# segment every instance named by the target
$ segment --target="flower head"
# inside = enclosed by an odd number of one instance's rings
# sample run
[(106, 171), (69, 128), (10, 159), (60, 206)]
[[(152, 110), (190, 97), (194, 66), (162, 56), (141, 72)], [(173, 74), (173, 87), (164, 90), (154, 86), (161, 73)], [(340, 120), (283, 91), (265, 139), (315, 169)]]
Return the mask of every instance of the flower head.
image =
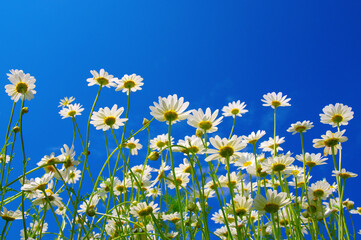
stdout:
[(128, 120), (127, 118), (120, 118), (120, 116), (123, 112), (125, 108), (122, 107), (118, 109), (116, 103), (110, 110), (108, 107), (102, 108), (100, 108), (98, 112), (94, 112), (91, 118), (91, 120), (93, 121), (89, 122), (95, 126), (97, 130), (101, 129), (105, 131), (109, 130), (110, 128), (117, 129), (121, 126), (123, 126), (124, 122)]
[(277, 93), (273, 92), (272, 93), (268, 93), (264, 95), (263, 96), (262, 102), (264, 102), (263, 106), (270, 106), (275, 109), (276, 108), (280, 106), (292, 106), (288, 103), (291, 99), (290, 98), (286, 99), (287, 95), (283, 96), (282, 97), (282, 92)]
[(30, 100), (34, 98), (34, 94), (36, 94), (36, 91), (34, 90), (35, 86), (35, 78), (29, 74), (25, 74), (22, 70), (10, 70), (11, 74), (7, 74), (8, 78), (11, 83), (5, 86), (6, 92), (11, 98), (12, 101), (13, 99), (16, 103), (20, 98), (22, 96), (24, 96), (26, 100)]
[(330, 132), (332, 131), (328, 131), (327, 130), (326, 135), (321, 135), (322, 139), (314, 139), (313, 142), (314, 143), (313, 147), (318, 148), (320, 148), (325, 147), (324, 151), (324, 155), (326, 156), (330, 154), (332, 154), (332, 149), (334, 149), (336, 155), (337, 153), (337, 149), (342, 149), (341, 145), (339, 144), (348, 140), (348, 138), (344, 136), (343, 135), (346, 130), (345, 130), (334, 133)]
[(228, 104), (228, 106), (225, 106), (222, 108), (223, 114), (225, 117), (232, 116), (234, 119), (236, 116), (241, 117), (243, 116), (241, 115), (248, 112), (248, 110), (244, 109), (247, 105), (243, 102), (241, 103), (239, 99), (237, 102), (234, 101)]
[(212, 115), (210, 108), (206, 108), (205, 114), (202, 110), (203, 109), (198, 109), (198, 111), (194, 110), (192, 111), (192, 115), (189, 116), (188, 119), (187, 123), (191, 126), (192, 126), (198, 129), (196, 130), (206, 131), (207, 133), (211, 133), (216, 131), (219, 129), (216, 127), (222, 120), (223, 116), (219, 117), (221, 118), (216, 119), (218, 114), (218, 110), (214, 111)]
[(262, 137), (266, 134), (266, 132), (262, 130), (263, 131), (259, 130), (258, 129), (257, 133), (253, 132), (249, 135), (247, 136), (243, 136), (244, 140), (248, 143), (250, 144), (254, 144)]
[(72, 118), (78, 115), (81, 115), (81, 112), (85, 109), (78, 103), (76, 104), (68, 104), (67, 107), (62, 108), (59, 112), (59, 113), (62, 117), (62, 119), (70, 117), (72, 117)]
[(208, 162), (212, 160), (219, 159), (224, 163), (225, 158), (229, 158), (229, 162), (234, 162), (234, 160), (241, 157), (241, 155), (239, 151), (246, 147), (246, 143), (242, 140), (242, 137), (238, 137), (234, 134), (231, 139), (224, 138), (222, 139), (218, 136), (215, 137), (210, 139), (211, 144), (217, 149), (209, 149), (208, 148), (207, 153), (211, 154), (204, 160)]
[(121, 80), (117, 81), (117, 86), (115, 91), (120, 91), (125, 92), (129, 95), (129, 91), (135, 92), (135, 91), (143, 89), (140, 87), (144, 85), (143, 80), (140, 76), (135, 74), (129, 75), (125, 74)]
[(103, 87), (105, 86), (109, 88), (111, 87), (115, 87), (116, 86), (115, 81), (119, 80), (112, 75), (110, 75), (103, 69), (102, 68), (99, 72), (99, 74), (97, 71), (93, 70), (90, 71), (93, 76), (92, 78), (89, 78), (88, 77), (87, 82), (89, 82), (88, 86), (99, 85)]
[(341, 170), (342, 171), (334, 170), (331, 172), (333, 173), (332, 176), (336, 176), (341, 178), (344, 179), (356, 177), (359, 175), (356, 174), (351, 172), (347, 172), (343, 167)]
[(138, 155), (138, 150), (142, 149), (142, 145), (139, 143), (139, 139), (136, 139), (133, 137), (127, 141), (125, 147), (130, 149), (131, 153), (131, 155)]
[(130, 212), (133, 216), (138, 218), (141, 217), (146, 217), (150, 215), (151, 215), (151, 213), (155, 214), (159, 211), (158, 204), (153, 203), (155, 202), (150, 202), (148, 205), (144, 202), (142, 202), (130, 207)]
[(60, 100), (60, 105), (57, 107), (66, 107), (72, 103), (75, 99), (74, 97), (69, 97), (71, 98), (65, 97), (63, 97), (65, 98)]
[(354, 112), (353, 114), (352, 108), (347, 106), (340, 103), (336, 103), (335, 105), (330, 104), (330, 105), (324, 107), (322, 111), (323, 111), (323, 114), (320, 114), (321, 119), (321, 123), (333, 125), (331, 126), (336, 127), (342, 125), (348, 125), (348, 121), (350, 121), (353, 117)]
[(8, 221), (13, 221), (17, 219), (22, 219), (22, 212), (19, 210), (14, 211), (16, 212), (12, 211), (8, 211), (5, 207), (3, 207), (3, 211), (1, 211), (0, 216), (3, 220)]
[(278, 193), (274, 190), (268, 189), (266, 194), (266, 198), (265, 198), (261, 195), (257, 195), (254, 200), (254, 203), (253, 208), (257, 210), (262, 214), (266, 212), (269, 213), (275, 213), (281, 208), (291, 203), (291, 200), (287, 198), (287, 193), (283, 192)]
[(173, 124), (177, 122), (185, 119), (188, 118), (190, 111), (185, 111), (189, 104), (189, 102), (184, 102), (184, 101), (183, 97), (179, 98), (179, 100), (176, 94), (173, 95), (169, 95), (167, 98), (163, 98), (159, 97), (159, 103), (154, 102), (154, 106), (150, 106), (151, 113), (149, 113), (159, 121), (163, 122), (166, 121), (168, 125), (170, 121)]
[(293, 135), (297, 133), (301, 133), (305, 132), (313, 127), (314, 127), (312, 122), (308, 121), (305, 121), (301, 122), (299, 121), (291, 125), (291, 127), (287, 129), (287, 132), (292, 132)]

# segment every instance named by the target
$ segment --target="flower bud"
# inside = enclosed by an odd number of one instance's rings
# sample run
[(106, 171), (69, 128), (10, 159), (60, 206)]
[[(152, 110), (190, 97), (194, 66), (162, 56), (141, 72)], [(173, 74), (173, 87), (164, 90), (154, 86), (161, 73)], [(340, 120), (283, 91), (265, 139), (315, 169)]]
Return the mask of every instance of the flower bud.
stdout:
[(196, 136), (201, 138), (203, 135), (203, 131), (198, 129), (196, 131)]
[(149, 124), (150, 121), (148, 119), (144, 118), (143, 120), (143, 124), (142, 122), (143, 126), (147, 126), (145, 125)]
[(15, 133), (18, 133), (20, 131), (20, 127), (19, 126), (15, 126), (13, 129), (14, 134)]
[(29, 109), (28, 111), (28, 107), (23, 107), (21, 111), (22, 114), (24, 114), (28, 113)]
[(149, 154), (148, 159), (154, 161), (158, 160), (159, 156), (159, 153), (155, 151), (153, 151)]
[(187, 210), (193, 212), (194, 212), (198, 211), (198, 207), (197, 206), (193, 201), (189, 201), (187, 205)]

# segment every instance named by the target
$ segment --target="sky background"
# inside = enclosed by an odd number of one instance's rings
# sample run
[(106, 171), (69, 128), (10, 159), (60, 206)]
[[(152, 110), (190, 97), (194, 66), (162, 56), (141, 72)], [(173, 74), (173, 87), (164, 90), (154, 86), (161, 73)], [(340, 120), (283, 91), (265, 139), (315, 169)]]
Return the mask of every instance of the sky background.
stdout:
[[(319, 122), (319, 116), (324, 106), (340, 102), (353, 108), (355, 118), (350, 121), (345, 134), (350, 140), (344, 144), (343, 168), (361, 175), (361, 165), (358, 152), (361, 145), (361, 106), (360, 102), (361, 80), (361, 1), (221, 1), (91, 1), (39, 1), (14, 1), (0, 2), (0, 82), (3, 92), (0, 96), (0, 133), (5, 133), (12, 102), (5, 92), (4, 86), (8, 83), (6, 74), (11, 69), (21, 69), (35, 77), (37, 94), (31, 102), (26, 102), (30, 112), (24, 117), (24, 131), (27, 156), (31, 158), (30, 166), (34, 166), (44, 156), (54, 152), (58, 155), (63, 144), (72, 144), (72, 124), (70, 119), (62, 120), (59, 114), (59, 100), (66, 96), (72, 96), (86, 108), (82, 116), (77, 117), (83, 133), (92, 102), (97, 92), (97, 87), (87, 87), (86, 79), (91, 77), (90, 70), (104, 69), (119, 79), (125, 74), (136, 73), (144, 78), (143, 90), (132, 94), (129, 129), (139, 129), (144, 117), (151, 119), (149, 106), (161, 96), (177, 94), (190, 102), (190, 109), (207, 108), (220, 109), (232, 101), (245, 101), (249, 112), (236, 122), (235, 135), (245, 135), (257, 130), (266, 130), (265, 140), (272, 136), (273, 116), (272, 109), (263, 107), (260, 100), (265, 93), (281, 91), (290, 97), (292, 107), (279, 109), (277, 132), (287, 140), (283, 147), (295, 154), (301, 154), (299, 138), (285, 131), (293, 122), (307, 120), (314, 122), (315, 127), (305, 134), (306, 151), (316, 153), (323, 151), (312, 147), (312, 139), (318, 138), (328, 130), (336, 130)], [(104, 158), (103, 133), (91, 127), (91, 166), (97, 168)], [(126, 94), (103, 88), (97, 107), (126, 106)], [(355, 206), (361, 206), (360, 178), (348, 180), (344, 196), (355, 201)], [(184, 122), (175, 125), (173, 130), (176, 140), (195, 131)], [(332, 163), (329, 158), (329, 164), (318, 168), (314, 180), (326, 177), (331, 182)], [(220, 126), (218, 135), (228, 136), (233, 119), (226, 118)], [(154, 137), (167, 131), (165, 124), (156, 123), (151, 131)], [(19, 237), (20, 221), (13, 224), (14, 236)], [(21, 160), (19, 151), (14, 173), (21, 170)], [(360, 218), (355, 216), (356, 231), (361, 228)], [(144, 134), (139, 136), (143, 145), (147, 145)], [(140, 157), (138, 165), (144, 161)], [(80, 153), (79, 145), (75, 152)]]

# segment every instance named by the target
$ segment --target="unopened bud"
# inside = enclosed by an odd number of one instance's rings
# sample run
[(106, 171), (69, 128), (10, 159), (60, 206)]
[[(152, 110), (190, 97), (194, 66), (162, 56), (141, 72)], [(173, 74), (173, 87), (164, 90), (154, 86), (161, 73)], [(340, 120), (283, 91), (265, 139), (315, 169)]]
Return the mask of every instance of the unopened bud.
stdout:
[(203, 135), (203, 131), (198, 129), (196, 131), (196, 136), (201, 138)]
[(145, 118), (143, 120), (143, 124), (142, 122), (143, 126), (147, 126), (145, 125), (149, 124), (149, 120)]
[(187, 206), (188, 211), (194, 212), (198, 211), (198, 207), (197, 206), (193, 201), (189, 201), (187, 205)]
[(29, 109), (28, 111), (28, 107), (23, 107), (21, 111), (22, 114), (24, 114), (28, 113)]
[(158, 160), (159, 156), (159, 153), (155, 151), (153, 151), (149, 154), (148, 159), (154, 161)]
[(16, 133), (18, 133), (20, 131), (20, 127), (16, 126), (13, 128), (13, 132)]

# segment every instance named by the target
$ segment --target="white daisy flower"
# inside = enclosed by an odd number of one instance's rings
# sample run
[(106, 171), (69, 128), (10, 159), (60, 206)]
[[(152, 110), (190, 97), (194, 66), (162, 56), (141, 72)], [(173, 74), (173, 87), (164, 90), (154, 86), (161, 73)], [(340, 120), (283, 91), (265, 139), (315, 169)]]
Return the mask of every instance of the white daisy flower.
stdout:
[(34, 94), (36, 94), (36, 91), (34, 90), (35, 86), (35, 78), (29, 74), (25, 74), (22, 70), (10, 70), (11, 74), (7, 74), (8, 78), (11, 83), (5, 86), (6, 92), (11, 98), (11, 100), (18, 101), (22, 95), (24, 95), (26, 100), (30, 100), (34, 98)]
[[(52, 172), (54, 173), (54, 177), (59, 180), (61, 179), (56, 166), (57, 163), (61, 161), (56, 157), (54, 153), (51, 153), (50, 156), (45, 155), (37, 164), (39, 166), (47, 165), (42, 168), (47, 172), (45, 173)], [(52, 165), (48, 165), (49, 164), (50, 164)]]
[(81, 175), (81, 170), (77, 170), (76, 168), (72, 167), (70, 168), (68, 168), (65, 172), (64, 170), (63, 176), (64, 180), (69, 184), (74, 184), (80, 179)]
[(307, 121), (305, 121), (301, 122), (299, 121), (291, 125), (291, 127), (287, 129), (287, 132), (291, 132), (292, 134), (293, 135), (297, 133), (300, 133), (305, 132), (313, 127), (313, 122)]
[(117, 86), (115, 90), (116, 91), (120, 91), (128, 93), (127, 94), (128, 96), (129, 92), (130, 91), (135, 92), (142, 89), (142, 88), (140, 87), (144, 85), (143, 80), (140, 76), (135, 74), (129, 75), (125, 74), (121, 80), (117, 81)]
[(348, 125), (348, 121), (349, 121), (354, 118), (353, 117), (354, 111), (353, 113), (352, 108), (347, 106), (340, 103), (336, 103), (335, 105), (330, 104), (330, 105), (324, 107), (322, 111), (323, 111), (323, 114), (320, 114), (321, 119), (321, 123), (328, 124), (329, 124), (334, 127), (340, 126), (343, 125)]
[[(326, 158), (322, 157), (320, 153), (316, 154), (313, 153), (311, 154), (307, 152), (306, 154), (305, 152), (305, 164), (309, 167), (311, 168), (318, 165), (323, 165), (328, 163), (324, 162), (329, 158)], [(302, 162), (303, 162), (303, 156), (301, 153), (300, 155), (296, 155), (296, 159)]]
[(72, 103), (75, 99), (75, 98), (71, 96), (70, 98), (66, 97), (63, 97), (65, 98), (60, 100), (60, 105), (57, 107), (66, 107)]
[(290, 153), (286, 153), (288, 154), (276, 156), (273, 158), (268, 158), (268, 162), (267, 160), (264, 164), (265, 169), (269, 170), (269, 172), (273, 172), (271, 171), (278, 172), (282, 172), (293, 169), (290, 167), (292, 163), (293, 163), (295, 159), (292, 157), (290, 157)]
[(277, 152), (279, 151), (283, 151), (283, 150), (279, 145), (285, 142), (284, 139), (284, 137), (280, 138), (278, 137), (280, 136), (276, 136), (276, 141), (271, 137), (269, 137), (269, 140), (261, 143), (259, 148), (266, 152), (271, 152), (273, 155), (275, 148)]
[(204, 160), (208, 162), (217, 159), (221, 159), (222, 163), (224, 164), (227, 157), (228, 157), (230, 162), (234, 162), (234, 160), (241, 157), (241, 155), (239, 151), (246, 147), (246, 142), (242, 141), (242, 137), (238, 137), (234, 134), (231, 139), (224, 138), (222, 139), (218, 136), (213, 137), (215, 138), (210, 138), (210, 140), (211, 144), (217, 149), (208, 149), (206, 153), (211, 154)]
[(216, 126), (222, 121), (223, 117), (222, 115), (220, 118), (216, 119), (218, 114), (218, 110), (214, 111), (213, 115), (211, 112), (211, 109), (209, 108), (206, 109), (205, 114), (201, 108), (199, 108), (197, 112), (197, 110), (193, 110), (191, 115), (188, 117), (188, 121), (187, 122), (189, 125), (194, 127), (204, 132), (211, 133), (217, 131), (218, 129)]
[(103, 87), (105, 86), (109, 88), (111, 87), (115, 87), (116, 85), (115, 81), (119, 80), (112, 75), (110, 75), (103, 69), (102, 68), (99, 72), (99, 74), (97, 71), (93, 70), (90, 71), (93, 76), (92, 78), (88, 78), (87, 81), (88, 82), (89, 82), (88, 86), (99, 85)]
[[(175, 180), (177, 183), (178, 188), (183, 187), (181, 188), (186, 188), (186, 187), (189, 182), (189, 174), (183, 173), (176, 173), (176, 177)], [(166, 179), (167, 185), (169, 189), (175, 189), (176, 187), (174, 181), (174, 177), (173, 173), (170, 173), (167, 177)]]
[(266, 198), (259, 194), (255, 197), (254, 202), (253, 208), (259, 212), (260, 214), (269, 213), (275, 213), (283, 207), (291, 203), (291, 200), (287, 198), (287, 193), (283, 192), (277, 193), (277, 191), (275, 190), (268, 189), (266, 193)]
[(292, 106), (288, 103), (291, 99), (290, 98), (286, 99), (287, 95), (283, 96), (282, 97), (282, 92), (277, 93), (273, 92), (272, 93), (268, 93), (262, 96), (265, 98), (260, 101), (264, 102), (263, 106), (270, 106), (275, 109), (276, 108), (280, 106), (284, 107), (285, 106)]
[(72, 117), (72, 118), (78, 115), (81, 115), (81, 112), (85, 109), (78, 103), (76, 104), (70, 104), (60, 110), (59, 113), (62, 117), (62, 119), (70, 117)]
[[(214, 232), (215, 236), (216, 234), (220, 239), (225, 240), (229, 239), (229, 235), (228, 228), (225, 226), (222, 227), (215, 230), (217, 231)], [(230, 234), (234, 237), (232, 238), (236, 238), (237, 236), (237, 232), (235, 228), (234, 227), (230, 227), (231, 232)]]
[(253, 199), (252, 198), (248, 198), (248, 200), (246, 197), (238, 195), (237, 194), (234, 198), (234, 207), (235, 212), (234, 213), (232, 203), (228, 204), (228, 208), (230, 213), (238, 216), (241, 217), (245, 216), (249, 212), (251, 208), (253, 203)]
[(33, 202), (34, 205), (39, 205), (43, 208), (45, 207), (48, 209), (52, 208), (51, 207), (48, 203), (48, 200), (52, 206), (56, 206), (58, 207), (63, 205), (62, 201), (61, 203), (62, 198), (60, 198), (58, 194), (52, 192), (53, 185), (53, 181), (50, 181), (47, 188), (45, 191), (46, 196), (45, 196), (43, 191), (37, 190), (37, 195)]
[[(184, 140), (180, 139), (177, 144), (178, 145), (183, 147), (174, 147), (174, 151), (184, 153), (184, 155), (190, 154), (190, 155), (194, 153), (195, 154), (203, 154), (205, 149), (204, 145), (201, 139), (201, 138), (198, 137), (194, 135), (190, 136), (192, 137), (186, 136), (185, 136)], [(207, 145), (209, 145), (208, 142)]]
[(94, 112), (91, 118), (91, 120), (93, 121), (89, 122), (95, 126), (97, 130), (101, 129), (105, 131), (109, 130), (110, 128), (117, 129), (121, 126), (123, 126), (124, 122), (128, 120), (127, 118), (120, 118), (120, 116), (123, 112), (125, 108), (122, 107), (118, 109), (116, 103), (110, 110), (108, 107), (102, 108), (100, 108), (98, 112)]
[(4, 207), (3, 206), (3, 211), (1, 211), (0, 216), (3, 220), (8, 221), (13, 221), (17, 219), (22, 219), (22, 212), (19, 210), (13, 211), (9, 211)]
[(148, 206), (147, 203), (143, 202), (142, 202), (130, 207), (130, 212), (133, 216), (138, 218), (142, 217), (146, 217), (150, 215), (151, 215), (151, 213), (155, 214), (159, 211), (158, 204), (156, 204), (153, 202), (149, 202)]
[(133, 137), (127, 141), (125, 147), (130, 149), (131, 153), (131, 155), (138, 155), (138, 150), (142, 149), (142, 145), (139, 143), (139, 139), (136, 139)]
[(130, 188), (132, 185), (132, 181), (131, 183), (130, 179), (126, 178), (122, 181), (115, 177), (113, 183), (113, 191), (116, 196), (119, 196), (124, 193), (127, 192), (127, 188)]
[(241, 117), (243, 116), (241, 115), (248, 112), (248, 110), (244, 109), (247, 105), (243, 102), (241, 103), (239, 99), (237, 102), (234, 101), (228, 104), (228, 106), (225, 106), (222, 108), (223, 114), (225, 117), (232, 116), (234, 119), (236, 116)]
[(333, 190), (331, 187), (331, 185), (325, 180), (320, 180), (315, 183), (311, 184), (311, 185), (308, 189), (308, 191), (309, 197), (315, 200), (319, 198), (323, 199), (321, 200), (326, 200), (331, 193), (332, 195)]
[(341, 170), (342, 171), (334, 170), (331, 172), (333, 173), (332, 176), (336, 176), (341, 178), (344, 179), (356, 177), (359, 175), (356, 174), (351, 172), (347, 172), (343, 167)]
[(337, 149), (342, 149), (341, 144), (338, 144), (348, 140), (348, 138), (342, 135), (344, 134), (346, 130), (344, 130), (339, 132), (333, 133), (331, 131), (327, 131), (326, 134), (327, 135), (321, 135), (322, 139), (314, 139), (313, 142), (314, 143), (313, 146), (315, 148), (320, 148), (325, 147), (324, 151), (324, 155), (326, 156), (330, 154), (332, 154), (332, 148), (334, 148), (334, 151), (336, 155), (337, 153)]
[[(159, 150), (159, 151), (164, 148), (168, 146), (168, 132), (167, 134), (163, 134), (159, 135), (155, 138), (150, 141), (150, 148), (152, 148), (154, 150)], [(173, 141), (174, 139), (172, 136), (171, 138), (171, 145), (173, 145)]]
[[(5, 163), (9, 163), (10, 159), (10, 156), (8, 155), (6, 155), (5, 159)], [(0, 154), (0, 164), (3, 163), (4, 157), (4, 155)]]
[(249, 135), (247, 136), (243, 136), (243, 138), (246, 142), (250, 144), (254, 144), (257, 143), (258, 140), (266, 134), (266, 132), (262, 130), (263, 131), (259, 130), (258, 129), (257, 133), (253, 132)]
[(28, 191), (41, 190), (45, 190), (46, 185), (48, 184), (53, 177), (54, 175), (54, 173), (50, 172), (45, 174), (42, 176), (44, 177), (32, 179), (27, 183), (24, 184), (21, 188), (22, 191)]
[(154, 106), (150, 106), (151, 113), (149, 113), (159, 121), (163, 122), (166, 121), (168, 125), (170, 121), (173, 124), (177, 122), (185, 119), (189, 117), (190, 111), (185, 111), (189, 104), (189, 102), (184, 102), (184, 101), (183, 97), (179, 98), (179, 100), (176, 94), (173, 95), (169, 95), (167, 98), (163, 98), (159, 97), (159, 103), (154, 102)]
[(61, 148), (61, 152), (62, 154), (58, 156), (58, 158), (61, 162), (65, 162), (64, 164), (64, 168), (67, 169), (71, 167), (74, 167), (78, 165), (79, 163), (79, 161), (77, 161), (73, 158), (75, 157), (74, 145), (70, 146), (72, 147), (70, 148), (65, 144), (62, 146), (65, 148)]
[(95, 216), (96, 212), (96, 208), (98, 204), (99, 200), (99, 196), (95, 194), (88, 199), (90, 200), (85, 200), (80, 206), (80, 210), (79, 208), (78, 213), (84, 213), (91, 217)]
[(219, 182), (221, 185), (221, 187), (230, 188), (234, 189), (240, 182), (241, 184), (242, 179), (236, 172), (232, 172), (230, 175), (230, 181), (228, 178), (228, 174), (227, 172), (225, 176), (223, 175), (219, 176)]

